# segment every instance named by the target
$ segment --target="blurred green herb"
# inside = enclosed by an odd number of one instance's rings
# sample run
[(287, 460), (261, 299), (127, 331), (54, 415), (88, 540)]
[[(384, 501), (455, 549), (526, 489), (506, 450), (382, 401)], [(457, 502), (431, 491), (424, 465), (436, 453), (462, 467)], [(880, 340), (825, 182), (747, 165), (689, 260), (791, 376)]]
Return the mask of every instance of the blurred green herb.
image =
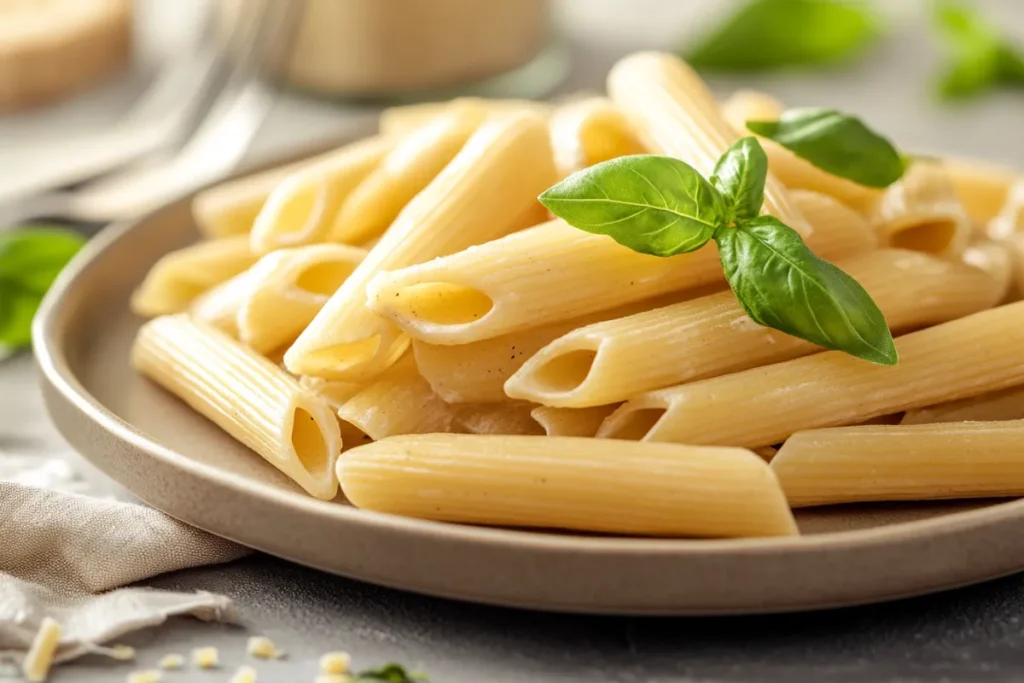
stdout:
[(33, 226), (0, 235), (0, 347), (18, 348), (28, 346), (31, 342), (31, 323), (43, 297), (59, 273), (84, 242), (84, 237), (72, 231), (48, 226)]
[(839, 2), (832, 0), (751, 0), (687, 55), (686, 59), (698, 69), (729, 71), (762, 71), (788, 67), (816, 66), (840, 62), (854, 56), (879, 35), (878, 21), (862, 2)]
[(415, 672), (409, 673), (400, 664), (390, 663), (378, 668), (365, 670), (357, 674), (351, 679), (349, 683), (430, 683), (424, 674)]
[(1024, 57), (1019, 49), (985, 21), (977, 10), (967, 5), (947, 0), (936, 0), (934, 16), (935, 24), (951, 54), (948, 64), (938, 83), (938, 94), (945, 99), (966, 99), (1001, 86), (1024, 87)]

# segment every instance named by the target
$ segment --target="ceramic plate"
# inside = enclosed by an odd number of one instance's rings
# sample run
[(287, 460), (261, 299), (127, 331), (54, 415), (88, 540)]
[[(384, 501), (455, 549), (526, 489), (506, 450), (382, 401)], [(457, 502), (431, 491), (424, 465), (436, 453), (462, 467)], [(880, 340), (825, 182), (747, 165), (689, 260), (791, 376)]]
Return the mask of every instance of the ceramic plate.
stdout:
[(127, 362), (133, 337), (142, 321), (128, 311), (129, 295), (158, 257), (197, 239), (187, 198), (167, 206), (138, 222), (109, 228), (89, 244), (50, 293), (36, 322), (36, 348), (48, 410), (67, 440), (106, 473), (153, 506), (185, 522), (268, 553), (329, 572), (396, 588), (484, 603), (564, 611), (629, 614), (706, 614), (786, 611), (873, 602), (960, 586), (1024, 569), (1024, 500), (858, 506), (798, 511), (801, 538), (729, 540), (666, 540), (591, 536), (470, 527), (406, 519), (356, 510), (340, 498), (330, 503), (309, 498), (273, 468), (170, 395), (135, 374)]

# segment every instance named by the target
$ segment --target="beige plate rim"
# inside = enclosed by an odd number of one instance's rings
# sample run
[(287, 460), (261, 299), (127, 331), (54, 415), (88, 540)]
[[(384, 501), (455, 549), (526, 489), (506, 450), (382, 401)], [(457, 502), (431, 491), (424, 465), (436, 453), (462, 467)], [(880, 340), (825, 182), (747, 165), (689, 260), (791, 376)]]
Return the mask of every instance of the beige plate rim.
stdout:
[[(1003, 576), (1024, 568), (1024, 499), (887, 526), (777, 539), (695, 540), (567, 536), (528, 531), (462, 526), (361, 511), (344, 504), (325, 503), (218, 469), (155, 442), (99, 402), (78, 379), (67, 358), (73, 344), (64, 327), (71, 303), (70, 291), (86, 284), (108, 250), (134, 231), (144, 231), (155, 216), (189, 202), (186, 197), (140, 220), (108, 227), (92, 240), (64, 271), (44, 301), (34, 324), (35, 353), (48, 410), (67, 440), (95, 464), (152, 506), (207, 531), (315, 568), (392, 587), (476, 602), (571, 612), (681, 615), (776, 612), (868, 603), (931, 592)], [(258, 510), (328, 524), (342, 535), (374, 544), (357, 562), (330, 562), (288, 548), (285, 542), (211, 516), (200, 518), (175, 506), (175, 501), (126, 474), (123, 459), (108, 455), (111, 449), (126, 449), (134, 457), (150, 459), (200, 488), (246, 499)], [(432, 559), (433, 569), (418, 571), (414, 562), (405, 570), (383, 559), (388, 552), (400, 555), (405, 544), (458, 554), (474, 568), (472, 585), (442, 574), (444, 565), (455, 574), (457, 560)], [(728, 581), (754, 580), (761, 571), (774, 577), (832, 571), (842, 575), (836, 581), (812, 581), (813, 587), (762, 591), (731, 589), (717, 575), (732, 572)], [(907, 566), (939, 559), (950, 568), (937, 574)], [(586, 595), (585, 590), (606, 590), (625, 587), (621, 595)], [(527, 566), (538, 575), (520, 579), (513, 573)], [(579, 571), (583, 559), (583, 576), (561, 577), (550, 572)], [(879, 581), (858, 580), (857, 572), (875, 572)], [(674, 574), (688, 584), (664, 590)], [(648, 590), (631, 583), (640, 580), (653, 582)], [(574, 579), (585, 586), (576, 592)], [(493, 566), (499, 559), (510, 567)]]

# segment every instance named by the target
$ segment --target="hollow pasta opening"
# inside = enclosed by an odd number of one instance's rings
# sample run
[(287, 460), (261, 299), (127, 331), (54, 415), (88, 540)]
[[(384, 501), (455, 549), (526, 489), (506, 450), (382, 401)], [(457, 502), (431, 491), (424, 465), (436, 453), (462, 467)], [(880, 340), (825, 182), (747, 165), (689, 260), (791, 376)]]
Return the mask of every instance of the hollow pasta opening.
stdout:
[(571, 392), (579, 388), (587, 378), (593, 367), (597, 354), (596, 350), (586, 349), (579, 349), (560, 354), (544, 363), (533, 371), (533, 379), (539, 391), (554, 393), (566, 393)]
[(956, 238), (958, 229), (957, 223), (952, 220), (939, 219), (912, 224), (894, 232), (890, 236), (889, 242), (892, 247), (936, 254), (944, 253)]
[(380, 334), (372, 336), (352, 343), (334, 345), (311, 352), (302, 362), (306, 374), (330, 376), (335, 372), (353, 366), (368, 362), (377, 355), (381, 342)]
[(295, 409), (292, 422), (291, 443), (294, 451), (301, 464), (311, 476), (318, 478), (326, 474), (331, 460), (320, 426), (308, 411), (300, 407)]
[(278, 232), (292, 236), (301, 236), (306, 234), (318, 219), (319, 214), (323, 209), (325, 190), (320, 182), (314, 183), (303, 183), (297, 186), (281, 205), (277, 218)]
[(389, 305), (411, 318), (439, 325), (458, 325), (470, 323), (480, 319), (493, 309), (494, 303), (492, 299), (480, 290), (467, 286), (446, 282), (428, 282), (402, 288), (389, 297)]
[(313, 264), (301, 271), (295, 281), (295, 286), (304, 291), (315, 295), (330, 296), (335, 293), (354, 270), (354, 264), (330, 261)]
[(667, 411), (663, 408), (640, 408), (619, 416), (614, 416), (614, 421), (608, 424), (606, 429), (602, 429), (599, 435), (603, 438), (630, 440), (642, 440), (654, 427)]

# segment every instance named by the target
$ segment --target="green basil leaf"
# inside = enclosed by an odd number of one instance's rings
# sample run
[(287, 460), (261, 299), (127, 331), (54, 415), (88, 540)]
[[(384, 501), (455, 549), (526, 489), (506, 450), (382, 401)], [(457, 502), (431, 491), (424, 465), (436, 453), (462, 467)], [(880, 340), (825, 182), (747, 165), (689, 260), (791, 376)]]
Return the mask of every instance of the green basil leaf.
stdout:
[(56, 277), (67, 263), (78, 251), (85, 242), (84, 237), (74, 231), (53, 227), (29, 227), (0, 235), (0, 280), (16, 283), (20, 287), (40, 295), (45, 294)]
[(879, 34), (877, 23), (864, 2), (837, 2), (830, 0), (753, 0), (747, 4), (692, 50), (685, 58), (696, 68), (729, 71), (762, 71), (788, 67), (805, 67), (840, 62), (857, 54)]
[(747, 121), (747, 127), (754, 133), (771, 139), (818, 167), (830, 173), (869, 187), (885, 188), (901, 178), (905, 170), (902, 157), (889, 141), (869, 128), (855, 117), (825, 108), (800, 108), (785, 111), (779, 121)]
[(399, 664), (391, 663), (375, 669), (368, 669), (361, 672), (352, 680), (352, 683), (414, 683), (418, 682), (427, 683), (427, 678), (421, 674), (419, 675), (409, 673)]
[(729, 284), (748, 316), (757, 323), (779, 330), (826, 348), (844, 351), (859, 358), (884, 365), (895, 365), (898, 360), (897, 352), (884, 316), (866, 291), (851, 277), (835, 266), (819, 258), (807, 248), (798, 233), (771, 216), (761, 216), (735, 229), (721, 229), (716, 235), (721, 261)]
[(0, 346), (19, 348), (30, 346), (32, 322), (42, 300), (42, 295), (22, 290), (7, 289), (7, 307), (6, 312), (0, 310)]
[(542, 193), (538, 199), (557, 216), (576, 228), (592, 233), (608, 235), (621, 244), (635, 251), (660, 256), (667, 256), (697, 250), (711, 238), (716, 227), (727, 218), (723, 199), (715, 188), (692, 167), (676, 158), (651, 155), (621, 157), (600, 163), (574, 174)]
[(719, 160), (716, 165), (711, 180), (713, 185), (723, 197), (735, 220), (745, 220), (758, 216), (764, 199), (764, 190), (768, 169), (768, 159), (759, 142), (753, 137), (745, 137), (733, 144)]
[(939, 78), (938, 89), (939, 95), (946, 99), (965, 99), (1000, 86), (1024, 87), (1024, 59), (1020, 50), (984, 21), (979, 12), (971, 7), (947, 0), (936, 2), (934, 21), (951, 54), (945, 73)]

